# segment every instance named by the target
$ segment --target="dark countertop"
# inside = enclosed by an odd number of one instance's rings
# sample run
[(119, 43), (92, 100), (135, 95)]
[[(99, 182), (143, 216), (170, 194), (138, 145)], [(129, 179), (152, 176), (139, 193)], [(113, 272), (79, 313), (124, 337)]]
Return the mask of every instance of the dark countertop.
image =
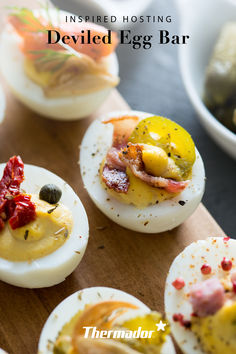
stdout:
[[(120, 46), (117, 52), (119, 57), (121, 82), (118, 89), (130, 106), (134, 109), (153, 113), (171, 118), (187, 129), (191, 134), (204, 161), (207, 179), (205, 195), (204, 194), (203, 202), (213, 216), (229, 237), (230, 236), (236, 238), (236, 216), (236, 169), (236, 165), (235, 161), (223, 152), (206, 133), (200, 124), (183, 85), (178, 64), (178, 46), (172, 45), (159, 45), (155, 44), (150, 50), (133, 50), (130, 46), (126, 45)], [(178, 15), (173, 0), (168, 0), (168, 4), (159, 0), (156, 0), (146, 13), (148, 15), (171, 15), (173, 23), (143, 24), (130, 28), (134, 34), (149, 34), (156, 33), (161, 29), (166, 29), (174, 34), (178, 32)], [(67, 0), (66, 4), (63, 0), (53, 0), (57, 6), (78, 14), (79, 10), (79, 5), (73, 0)], [(80, 14), (86, 14), (80, 7)]]

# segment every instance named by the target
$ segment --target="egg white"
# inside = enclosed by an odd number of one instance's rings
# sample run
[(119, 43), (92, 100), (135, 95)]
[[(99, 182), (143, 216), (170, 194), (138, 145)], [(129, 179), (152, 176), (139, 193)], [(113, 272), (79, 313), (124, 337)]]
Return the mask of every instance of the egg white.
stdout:
[(0, 124), (3, 120), (5, 115), (6, 101), (5, 94), (3, 90), (2, 86), (0, 86)]
[[(94, 112), (102, 103), (107, 97), (111, 90), (111, 88), (102, 89), (93, 93), (68, 97), (62, 98), (48, 98), (45, 96), (42, 88), (31, 80), (25, 73), (24, 68), (24, 56), (18, 46), (21, 39), (15, 32), (12, 27), (8, 24), (3, 31), (0, 42), (0, 69), (7, 83), (15, 95), (21, 102), (34, 111), (49, 118), (61, 120), (76, 120), (87, 116)], [(112, 74), (117, 76), (119, 71), (119, 66), (117, 57), (114, 52), (102, 60), (108, 64), (108, 71)], [(54, 9), (50, 9), (49, 14), (52, 21), (57, 23), (58, 19), (58, 11)], [(60, 20), (61, 22), (65, 21), (65, 15), (70, 16), (70, 13), (60, 10)], [(45, 10), (42, 9), (35, 11), (35, 15), (39, 13), (46, 18)]]
[[(14, 262), (0, 258), (0, 280), (16, 286), (28, 288), (37, 288), (53, 286), (65, 280), (65, 278), (73, 272), (80, 262), (84, 254), (88, 241), (89, 227), (86, 212), (79, 198), (70, 186), (61, 178), (49, 171), (43, 168), (31, 165), (25, 164), (25, 179), (21, 186), (21, 188), (30, 194), (38, 194), (43, 185), (52, 183), (58, 186), (62, 191), (61, 203), (68, 207), (72, 214), (73, 218), (73, 226), (71, 234), (63, 245), (54, 252), (44, 257), (36, 259), (31, 262)], [(0, 175), (2, 175), (5, 164), (0, 164)], [(76, 253), (78, 250), (80, 254)]]
[[(192, 178), (187, 188), (181, 193), (172, 199), (164, 201), (156, 205), (149, 206), (144, 209), (139, 209), (132, 205), (128, 205), (117, 200), (113, 197), (102, 187), (98, 171), (103, 160), (109, 148), (112, 144), (113, 127), (112, 124), (102, 124), (101, 120), (110, 117), (118, 117), (124, 115), (134, 115), (139, 116), (140, 120), (154, 115), (148, 113), (133, 111), (124, 111), (120, 112), (111, 112), (106, 116), (94, 121), (88, 129), (82, 141), (80, 155), (80, 165), (83, 182), (91, 198), (98, 208), (108, 217), (115, 222), (128, 229), (140, 232), (149, 233), (158, 233), (173, 229), (182, 223), (195, 211), (201, 200), (204, 192), (205, 182), (205, 175), (204, 166), (199, 152), (196, 149), (196, 159), (192, 171)], [(187, 202), (183, 207), (178, 202), (182, 200)]]
[[(128, 302), (139, 307), (139, 310), (131, 310), (126, 313), (125, 320), (135, 315), (149, 313), (151, 310), (139, 300), (133, 296), (120, 290), (104, 287), (93, 287), (78, 291), (70, 296), (68, 297), (57, 306), (50, 315), (45, 324), (41, 333), (38, 346), (38, 354), (49, 354), (53, 353), (53, 345), (49, 344), (55, 342), (60, 331), (65, 324), (70, 321), (73, 316), (79, 311), (84, 309), (87, 304), (95, 304), (98, 302), (111, 300)], [(165, 342), (162, 347), (160, 354), (174, 354), (175, 352), (174, 346), (169, 335), (168, 335)]]
[[(167, 318), (171, 326), (173, 336), (184, 353), (204, 354), (198, 342), (196, 337), (191, 330), (187, 330), (178, 323), (174, 322), (172, 318), (173, 314), (180, 313), (184, 315), (185, 319), (189, 320), (191, 317), (192, 307), (185, 295), (188, 294), (192, 284), (205, 280), (212, 276), (220, 278), (226, 273), (219, 266), (224, 257), (229, 258), (235, 258), (236, 250), (236, 240), (231, 239), (225, 242), (223, 237), (211, 237), (205, 240), (200, 240), (191, 244), (187, 247), (176, 257), (171, 266), (167, 277), (165, 291), (165, 309)], [(173, 287), (172, 282), (178, 277), (182, 277), (185, 282), (184, 288), (178, 291)], [(204, 263), (208, 263), (212, 268), (212, 274), (207, 276), (201, 273), (201, 267)], [(233, 264), (234, 271), (236, 267), (235, 261)]]

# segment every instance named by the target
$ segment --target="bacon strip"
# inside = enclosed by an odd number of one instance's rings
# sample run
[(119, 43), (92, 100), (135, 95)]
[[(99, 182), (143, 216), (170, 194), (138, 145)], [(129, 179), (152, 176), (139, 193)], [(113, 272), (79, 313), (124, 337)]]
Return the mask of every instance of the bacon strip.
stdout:
[(126, 145), (131, 134), (138, 122), (139, 118), (136, 116), (124, 116), (117, 118), (113, 118), (103, 121), (103, 124), (113, 123), (113, 142), (112, 146), (108, 151), (106, 158), (106, 163), (103, 169), (102, 178), (103, 181), (109, 189), (112, 189), (119, 193), (127, 193), (130, 184), (128, 176), (125, 172), (126, 166), (121, 160), (119, 156), (120, 149)]
[(105, 164), (103, 169), (102, 178), (103, 181), (109, 189), (113, 189), (115, 191), (119, 193), (127, 193), (128, 191), (129, 185), (130, 185), (128, 176), (125, 172), (114, 168), (110, 168), (107, 164)]
[(142, 160), (142, 154), (143, 146), (136, 144), (129, 144), (128, 146), (120, 151), (119, 156), (121, 160), (126, 166), (130, 168), (131, 172), (138, 178), (150, 185), (154, 187), (160, 188), (164, 188), (167, 192), (172, 193), (177, 193), (182, 191), (188, 185), (188, 181), (183, 181), (179, 182), (174, 180), (161, 177), (152, 176), (147, 173), (144, 168), (145, 168), (144, 164)]
[(113, 142), (112, 147), (114, 147), (118, 149), (119, 150), (125, 146), (128, 142), (128, 140), (133, 131), (137, 125), (139, 120), (140, 119), (136, 116), (124, 116), (116, 118), (111, 118), (102, 122), (105, 124), (112, 123), (114, 128), (113, 131)]
[(103, 121), (104, 124), (112, 123), (114, 128), (113, 133), (113, 141), (112, 146), (108, 151), (106, 158), (106, 163), (103, 169), (102, 178), (103, 181), (109, 189), (112, 189), (119, 193), (127, 193), (130, 184), (128, 176), (125, 172), (127, 167), (129, 167), (132, 173), (138, 178), (153, 187), (166, 189), (165, 190), (170, 193), (178, 193), (185, 189), (189, 182), (187, 181), (178, 181), (161, 177), (152, 176), (145, 171), (145, 167), (142, 158), (142, 146), (137, 144), (129, 144), (127, 147), (128, 139), (137, 125), (139, 120), (138, 116), (121, 116), (123, 117), (113, 118)]
[(125, 172), (126, 168), (126, 166), (121, 160), (119, 156), (119, 154), (120, 150), (116, 149), (115, 147), (111, 147), (108, 151), (106, 158), (106, 162), (109, 168), (112, 169), (116, 169)]

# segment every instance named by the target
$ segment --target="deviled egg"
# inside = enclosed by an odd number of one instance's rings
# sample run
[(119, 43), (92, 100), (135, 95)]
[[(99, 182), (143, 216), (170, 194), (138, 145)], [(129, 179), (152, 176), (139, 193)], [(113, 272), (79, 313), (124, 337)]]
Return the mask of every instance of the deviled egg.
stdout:
[(205, 183), (205, 176), (203, 163), (191, 137), (183, 128), (176, 123), (166, 118), (146, 113), (134, 111), (114, 112), (93, 122), (86, 132), (81, 145), (80, 160), (81, 173), (85, 187), (97, 207), (115, 222), (129, 229), (141, 232), (152, 233), (157, 233), (172, 229), (180, 224), (192, 214), (200, 202), (203, 195)]
[(86, 354), (90, 353), (97, 354), (136, 354), (141, 353), (172, 354), (176, 352), (169, 334), (169, 326), (160, 313), (151, 310), (136, 298), (122, 291), (110, 288), (99, 287), (85, 289), (77, 292), (67, 298), (57, 306), (48, 319), (44, 326), (39, 340), (38, 353), (43, 354), (57, 353), (64, 354), (75, 353)]
[(165, 297), (165, 305), (166, 315), (171, 325), (172, 332), (178, 344), (184, 353), (209, 354), (232, 354), (236, 352), (236, 339), (235, 335), (236, 317), (236, 265), (235, 261), (236, 249), (236, 241), (227, 237), (211, 237), (205, 240), (200, 240), (191, 244), (181, 253), (176, 258), (171, 265), (166, 282)]
[(87, 216), (81, 201), (69, 185), (59, 177), (45, 169), (31, 165), (24, 165), (20, 157), (13, 156), (6, 164), (0, 164), (0, 173), (4, 174), (0, 182), (0, 280), (13, 285), (30, 288), (48, 287), (62, 282), (77, 266), (81, 260), (86, 249), (88, 238), (88, 225)]
[[(26, 8), (20, 8), (14, 7), (8, 18), (6, 26), (2, 33), (0, 45), (0, 69), (8, 84), (17, 98), (30, 108), (38, 113), (51, 118), (69, 120), (82, 118), (92, 113), (105, 100), (111, 89), (119, 83), (118, 73), (119, 69), (117, 57), (114, 51), (118, 42), (115, 32), (110, 32), (110, 44), (102, 41), (103, 36), (108, 36), (108, 31), (103, 27), (90, 23), (70, 23), (66, 21), (72, 14), (52, 8), (46, 10), (42, 8), (32, 11)], [(86, 44), (91, 38), (100, 38), (100, 43), (94, 43)], [(49, 30), (53, 39), (49, 43)], [(67, 38), (62, 42), (63, 37)]]

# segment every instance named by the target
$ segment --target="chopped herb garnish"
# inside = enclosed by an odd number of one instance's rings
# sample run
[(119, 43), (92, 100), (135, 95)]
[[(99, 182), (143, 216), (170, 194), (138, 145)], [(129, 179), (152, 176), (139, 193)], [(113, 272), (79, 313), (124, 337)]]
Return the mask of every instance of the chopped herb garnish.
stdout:
[(43, 65), (47, 64), (51, 64), (50, 70), (51, 72), (55, 72), (61, 69), (61, 68), (66, 62), (70, 57), (74, 56), (74, 54), (68, 53), (64, 51), (57, 51), (49, 49), (42, 49), (44, 50), (40, 50), (30, 51), (30, 53), (40, 57), (36, 58), (36, 63)]
[(62, 232), (65, 228), (66, 227), (62, 227), (62, 228), (58, 230), (53, 234), (57, 235)]
[(47, 211), (48, 214), (51, 214), (58, 206), (57, 204), (55, 207)]
[[(44, 29), (43, 30), (43, 26), (40, 21), (34, 14), (30, 9), (22, 7), (13, 6), (8, 8), (12, 10), (12, 13), (9, 15), (17, 17), (22, 23), (26, 25), (26, 28), (23, 29), (26, 30), (28, 25), (29, 27), (28, 31), (33, 32), (46, 32), (46, 28)], [(32, 28), (35, 28), (35, 30), (32, 30)]]
[(14, 196), (10, 195), (5, 195), (5, 197), (7, 200), (11, 200), (14, 199)]
[(83, 290), (82, 292), (81, 290), (78, 294), (78, 298), (81, 302), (82, 298)]
[(68, 229), (66, 229), (64, 234), (65, 238), (67, 238), (69, 233)]
[(24, 239), (27, 240), (28, 239), (29, 231), (30, 230), (26, 230), (24, 235)]

